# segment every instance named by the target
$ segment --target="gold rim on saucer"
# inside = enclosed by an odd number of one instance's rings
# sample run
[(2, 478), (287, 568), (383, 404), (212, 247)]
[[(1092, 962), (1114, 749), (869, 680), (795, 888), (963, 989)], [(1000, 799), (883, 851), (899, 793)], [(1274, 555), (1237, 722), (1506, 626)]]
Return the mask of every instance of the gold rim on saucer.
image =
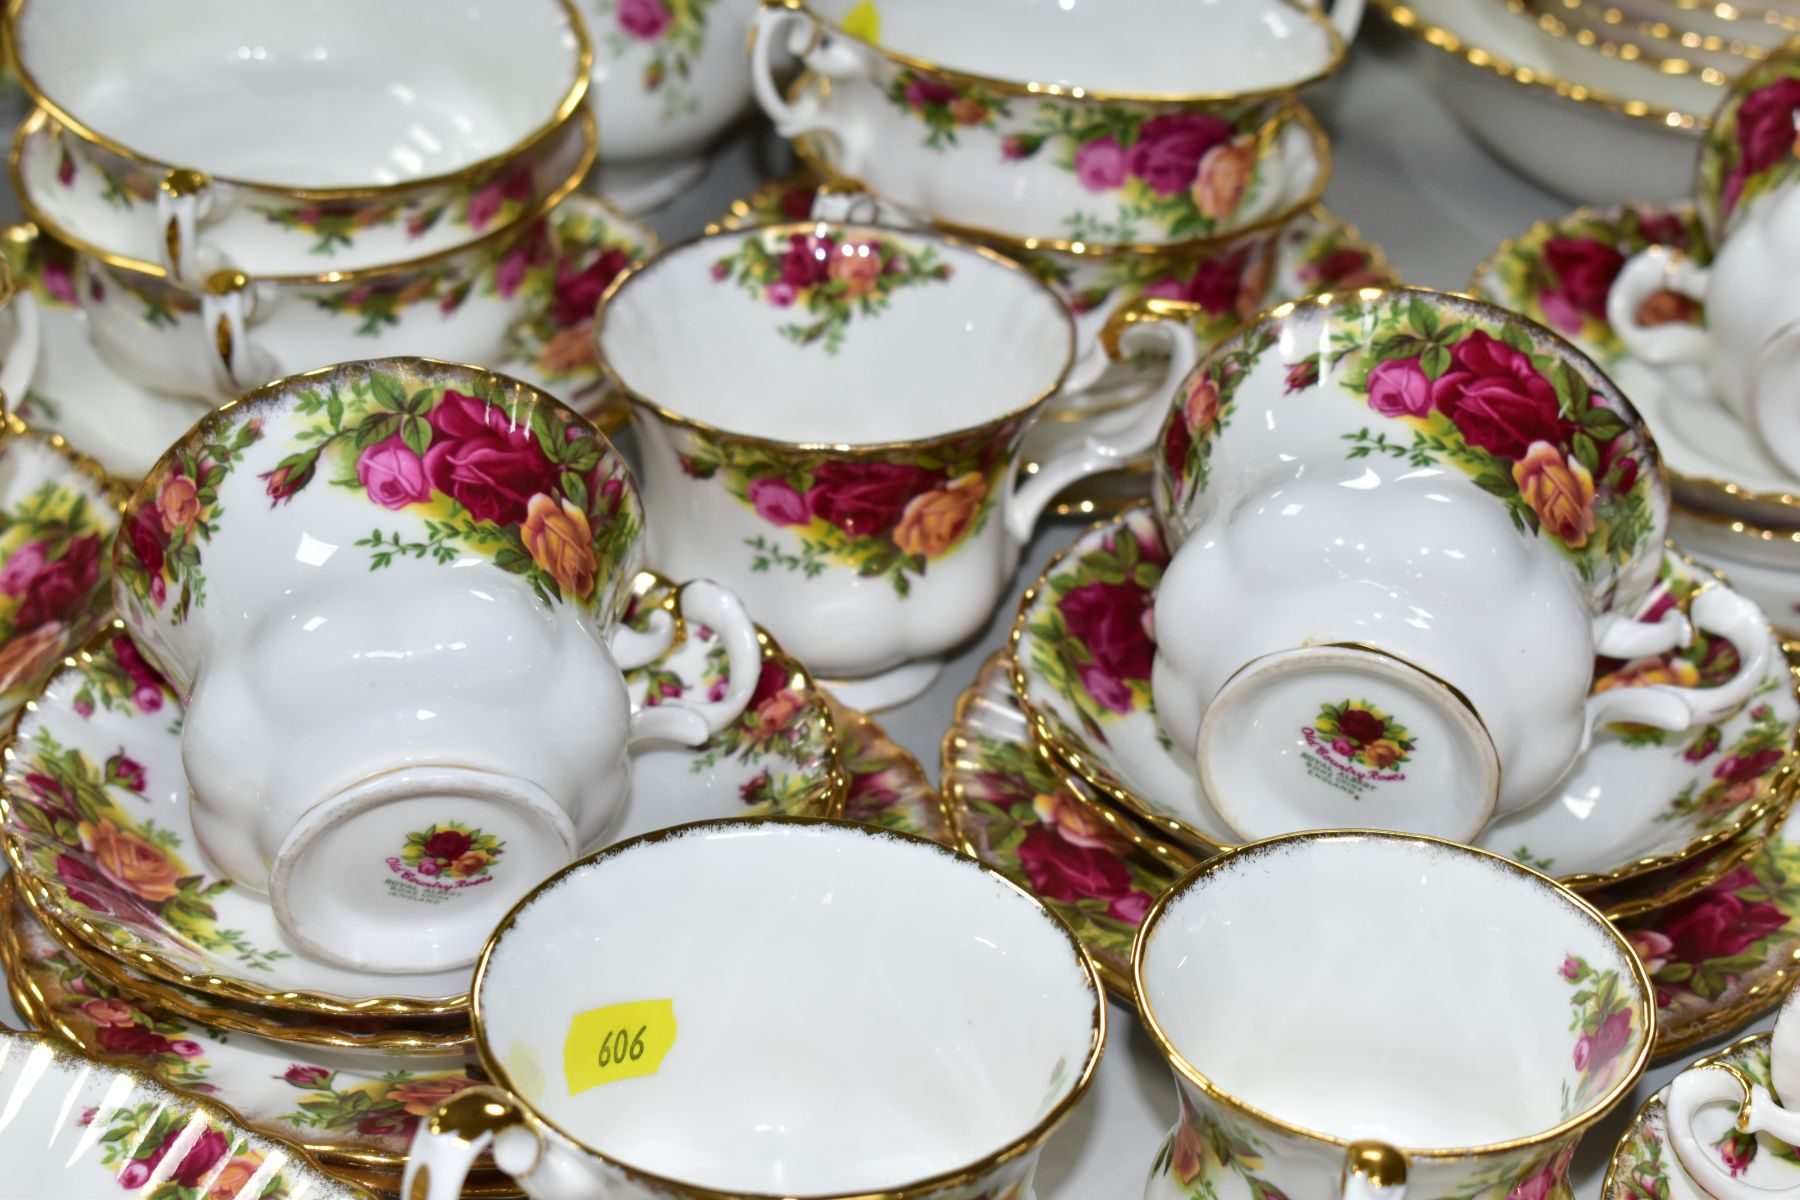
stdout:
[(1587, 28), (1569, 25), (1553, 11), (1553, 4), (1569, 9), (1580, 8), (1579, 0), (1571, 5), (1564, 0), (1505, 0), (1510, 13), (1533, 23), (1542, 34), (1555, 40), (1572, 42), (1583, 50), (1608, 58), (1655, 68), (1658, 73), (1668, 76), (1693, 78), (1713, 86), (1723, 87), (1731, 81), (1733, 75), (1718, 68), (1704, 65), (1674, 54), (1666, 55), (1642, 48), (1632, 42), (1608, 39)]
[[(1652, 43), (1667, 44), (1670, 48), (1666, 55), (1660, 50), (1637, 48), (1628, 55), (1620, 42), (1619, 57), (1654, 64), (1670, 61), (1684, 61), (1681, 54), (1695, 50), (1741, 58), (1750, 63), (1768, 57), (1770, 50), (1757, 42), (1724, 37), (1684, 28), (1666, 21), (1638, 15), (1595, 0), (1526, 0), (1527, 7), (1536, 14), (1553, 14), (1558, 10), (1583, 14), (1609, 29), (1631, 34)], [(1592, 39), (1607, 40), (1588, 26), (1582, 30)]]
[(1592, 105), (1624, 116), (1672, 129), (1704, 130), (1710, 125), (1710, 115), (1686, 113), (1642, 101), (1619, 96), (1516, 65), (1502, 56), (1466, 41), (1450, 31), (1429, 23), (1399, 0), (1369, 0), (1395, 26), (1415, 38), (1470, 65), (1523, 87), (1541, 90), (1563, 100)]

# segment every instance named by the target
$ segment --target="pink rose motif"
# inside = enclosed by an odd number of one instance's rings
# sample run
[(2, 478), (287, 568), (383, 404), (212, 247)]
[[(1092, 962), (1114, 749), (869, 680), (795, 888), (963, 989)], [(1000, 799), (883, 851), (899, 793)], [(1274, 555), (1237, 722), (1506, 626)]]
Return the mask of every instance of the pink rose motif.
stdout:
[(1748, 1168), (1756, 1156), (1758, 1146), (1755, 1136), (1742, 1134), (1732, 1129), (1717, 1146), (1721, 1159), (1732, 1177), (1740, 1177)]
[(1083, 142), (1074, 154), (1074, 168), (1078, 179), (1087, 190), (1094, 192), (1109, 191), (1123, 184), (1127, 174), (1125, 151), (1111, 135)]
[(932, 105), (947, 106), (957, 99), (957, 92), (952, 86), (924, 77), (914, 77), (903, 89), (903, 100), (908, 107), (916, 111)]
[(577, 269), (571, 261), (559, 262), (551, 307), (551, 320), (560, 328), (567, 328), (591, 320), (606, 289), (631, 263), (631, 257), (625, 250), (614, 247), (606, 250), (586, 268)]
[(1714, 778), (1730, 783), (1741, 783), (1758, 779), (1782, 759), (1784, 751), (1777, 748), (1769, 748), (1740, 757), (1735, 755), (1726, 757), (1714, 770)]
[(791, 306), (797, 297), (796, 287), (784, 280), (779, 280), (767, 286), (766, 297), (771, 306), (778, 308), (785, 308)]
[(1580, 978), (1582, 971), (1582, 964), (1572, 957), (1566, 956), (1560, 968), (1560, 973), (1565, 980), (1572, 982)]
[(283, 1080), (297, 1087), (318, 1088), (324, 1085), (332, 1076), (332, 1072), (322, 1067), (293, 1064), (280, 1076)]
[(1795, 110), (1800, 107), (1800, 79), (1785, 77), (1747, 94), (1739, 106), (1735, 132), (1740, 158), (1725, 183), (1724, 205), (1727, 211), (1733, 208), (1747, 178), (1767, 170), (1794, 153), (1796, 142)]
[(26, 585), (22, 600), (14, 616), (15, 633), (20, 633), (71, 615), (88, 598), (99, 576), (100, 535), (86, 535), (71, 542), (61, 558), (40, 568)]
[(126, 755), (118, 754), (108, 760), (106, 767), (106, 774), (109, 781), (118, 783), (132, 791), (141, 793), (144, 789), (147, 781), (146, 770), (142, 763)]
[(1235, 131), (1228, 121), (1208, 113), (1192, 112), (1155, 117), (1143, 123), (1127, 156), (1127, 165), (1131, 174), (1143, 180), (1155, 194), (1166, 197), (1187, 191), (1195, 181), (1200, 161), (1208, 150), (1231, 139)]
[(1155, 281), (1144, 289), (1144, 295), (1197, 303), (1206, 313), (1215, 315), (1232, 310), (1240, 292), (1244, 270), (1250, 256), (1250, 248), (1244, 248), (1227, 257), (1206, 259), (1197, 264), (1191, 276), (1185, 282), (1178, 277), (1169, 277)]
[(1332, 750), (1341, 757), (1350, 758), (1355, 752), (1355, 746), (1351, 741), (1345, 738), (1337, 738), (1332, 743)]
[(617, 12), (617, 20), (619, 27), (635, 38), (647, 41), (661, 36), (671, 22), (671, 13), (661, 0), (620, 0)]
[(1667, 962), (1673, 944), (1669, 938), (1653, 930), (1638, 930), (1627, 932), (1627, 939), (1648, 973), (1654, 976)]
[(356, 464), (357, 478), (372, 500), (385, 508), (396, 511), (411, 505), (429, 500), (431, 493), (424, 462), (404, 441), (399, 434), (395, 435), (364, 448)]
[(15, 597), (23, 595), (33, 581), (46, 565), (48, 554), (48, 544), (42, 540), (32, 540), (19, 547), (0, 569), (0, 593)]
[(1577, 238), (1552, 238), (1545, 243), (1542, 251), (1545, 264), (1557, 281), (1557, 286), (1539, 296), (1540, 303), (1551, 324), (1566, 333), (1579, 333), (1587, 319), (1605, 320), (1607, 299), (1614, 280), (1624, 265), (1624, 258), (1617, 248), (1591, 237)]
[(141, 711), (148, 713), (160, 710), (165, 682), (160, 674), (143, 658), (136, 645), (127, 636), (121, 635), (114, 638), (111, 643), (115, 658), (134, 685), (133, 699)]
[(1085, 645), (1090, 660), (1079, 669), (1083, 683), (1092, 696), (1110, 711), (1125, 712), (1132, 708), (1132, 695), (1126, 681), (1148, 680), (1156, 650), (1145, 628), (1145, 611), (1149, 607), (1150, 593), (1130, 583), (1092, 582), (1073, 589), (1059, 600), (1057, 607), (1071, 636)]
[(1623, 1009), (1608, 1016), (1595, 1032), (1582, 1040), (1587, 1046), (1586, 1063), (1576, 1063), (1578, 1070), (1596, 1071), (1619, 1055), (1631, 1039), (1632, 1027), (1632, 1015), (1630, 1009)]
[(416, 868), (419, 874), (429, 877), (438, 875), (443, 868), (436, 859), (427, 858), (421, 861)]
[(201, 1057), (203, 1053), (203, 1048), (199, 1043), (186, 1039), (177, 1039), (170, 1042), (170, 1050), (184, 1059), (190, 1059)]
[(1370, 408), (1387, 417), (1422, 417), (1430, 413), (1433, 403), (1431, 385), (1417, 357), (1383, 361), (1370, 371), (1367, 380)]
[(504, 257), (494, 273), (497, 292), (504, 298), (514, 297), (524, 282), (535, 254), (533, 248), (523, 246), (513, 250)]
[(806, 498), (784, 479), (764, 478), (751, 481), (746, 492), (758, 516), (773, 524), (783, 526), (809, 525), (812, 517)]
[(1452, 367), (1430, 385), (1435, 405), (1450, 418), (1470, 445), (1486, 450), (1500, 459), (1521, 459), (1533, 442), (1563, 443), (1576, 427), (1560, 415), (1560, 406), (1553, 386), (1532, 364), (1527, 355), (1478, 329), (1451, 348)]
[(505, 409), (451, 389), (427, 416), (435, 435), (424, 459), (425, 474), (433, 489), (451, 495), (477, 521), (516, 525), (524, 520), (529, 499), (536, 494), (556, 494), (558, 472), (538, 446), (527, 422), (514, 423)]
[(852, 537), (876, 537), (885, 534), (898, 523), (910, 499), (934, 488), (946, 481), (943, 473), (901, 463), (837, 461), (822, 463), (813, 473), (813, 484), (805, 496), (811, 513), (830, 522)]
[(49, 294), (65, 305), (76, 305), (77, 298), (73, 275), (67, 264), (56, 262), (45, 263), (41, 276), (44, 285)]

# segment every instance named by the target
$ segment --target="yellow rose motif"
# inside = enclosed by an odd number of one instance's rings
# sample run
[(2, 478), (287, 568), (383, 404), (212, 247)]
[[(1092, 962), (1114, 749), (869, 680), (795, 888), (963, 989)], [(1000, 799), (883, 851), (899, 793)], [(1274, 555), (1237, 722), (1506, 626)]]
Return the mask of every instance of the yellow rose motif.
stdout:
[(952, 101), (948, 107), (951, 117), (958, 125), (978, 125), (987, 119), (987, 110), (980, 101), (965, 96)]
[(451, 865), (450, 872), (453, 876), (467, 878), (481, 873), (492, 859), (485, 851), (471, 850), (457, 858)]
[(1399, 761), (1405, 754), (1393, 740), (1383, 738), (1363, 747), (1361, 753), (1362, 760), (1374, 769), (1384, 769)]
[(1555, 446), (1542, 441), (1532, 443), (1523, 458), (1514, 463), (1511, 471), (1522, 496), (1537, 515), (1542, 525), (1572, 549), (1583, 547), (1596, 526), (1593, 510), (1595, 487), (1590, 473), (1577, 459), (1564, 457)]
[(592, 337), (592, 321), (586, 321), (558, 332), (546, 342), (538, 358), (538, 367), (554, 374), (567, 374), (597, 365), (596, 343)]
[(262, 1163), (259, 1157), (236, 1157), (227, 1162), (215, 1175), (205, 1193), (206, 1200), (236, 1200), (255, 1175)]
[(461, 1074), (415, 1079), (395, 1084), (385, 1098), (401, 1104), (405, 1112), (413, 1116), (423, 1117), (429, 1114), (441, 1103), (478, 1084), (477, 1080)]
[(1208, 219), (1219, 220), (1233, 213), (1241, 202), (1252, 174), (1257, 156), (1255, 137), (1244, 135), (1230, 142), (1215, 146), (1206, 152), (1200, 161), (1191, 196), (1197, 210)]
[(1219, 394), (1217, 386), (1212, 380), (1203, 375), (1195, 377), (1190, 385), (1184, 408), (1184, 419), (1190, 432), (1197, 435), (1210, 430), (1217, 419), (1219, 406)]
[(914, 497), (907, 505), (893, 535), (896, 545), (906, 554), (930, 559), (942, 554), (959, 543), (973, 523), (987, 489), (986, 481), (978, 472), (970, 472), (952, 481), (943, 487)]
[(1698, 686), (1700, 679), (1699, 667), (1684, 659), (1663, 660), (1657, 657), (1633, 662), (1596, 680), (1593, 691), (1598, 692), (1623, 687), (1633, 687), (1663, 684), (1689, 688)]
[(108, 818), (95, 823), (82, 822), (76, 827), (81, 844), (94, 858), (96, 865), (103, 875), (122, 888), (143, 899), (155, 903), (168, 899), (179, 892), (177, 884), (183, 873), (181, 865), (162, 850), (136, 834), (119, 828)]
[(184, 475), (175, 475), (168, 479), (159, 490), (157, 505), (161, 523), (165, 532), (171, 534), (192, 524), (198, 515), (200, 506), (198, 501), (196, 483)]
[(845, 298), (856, 298), (873, 291), (883, 269), (880, 251), (873, 246), (848, 244), (841, 245), (831, 257), (827, 269), (829, 278), (845, 285)]
[(558, 501), (540, 492), (531, 498), (520, 534), (525, 547), (535, 563), (553, 578), (566, 596), (585, 600), (593, 594), (596, 580), (597, 565), (592, 546), (592, 532), (585, 514), (567, 500)]
[(1088, 848), (1106, 848), (1109, 844), (1103, 824), (1083, 807), (1079, 801), (1061, 790), (1052, 793), (1034, 796), (1033, 807), (1042, 823), (1055, 827), (1065, 841)]

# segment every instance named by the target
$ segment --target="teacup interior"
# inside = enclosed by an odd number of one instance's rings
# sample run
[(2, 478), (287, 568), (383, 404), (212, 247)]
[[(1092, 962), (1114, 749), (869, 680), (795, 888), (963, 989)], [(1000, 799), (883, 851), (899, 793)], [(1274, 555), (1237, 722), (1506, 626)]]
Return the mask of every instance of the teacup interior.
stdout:
[(181, 5), (80, 0), (31, 0), (19, 16), (17, 48), (28, 72), (60, 107), (94, 131), (150, 158), (227, 178), (298, 187), (368, 186), (436, 176), (505, 152), (550, 123), (582, 68), (570, 13), (556, 0), (383, 0), (380, 19), (371, 21), (364, 0), (191, 0)]
[(599, 337), (604, 357), (628, 388), (665, 410), (734, 433), (796, 443), (873, 444), (921, 439), (978, 426), (1024, 408), (1056, 387), (1072, 352), (1073, 330), (1067, 311), (1054, 294), (1015, 264), (957, 242), (873, 227), (819, 225), (713, 236), (668, 251), (630, 277), (605, 303)]
[[(683, 1182), (739, 1193), (811, 1196), (880, 1191), (972, 1165), (1027, 1134), (1073, 1090), (1093, 1052), (1100, 1001), (1066, 932), (1004, 882), (945, 850), (890, 835), (831, 825), (738, 822), (697, 828), (629, 847), (574, 872), (529, 901), (495, 948), (478, 986), (483, 1039), (516, 1088), (556, 1125), (618, 1162)], [(571, 1096), (564, 1068), (565, 1041), (575, 1014), (630, 1001), (672, 999), (676, 1037), (656, 1074), (610, 1082)]]
[[(1155, 925), (1143, 953), (1145, 1001), (1180, 1056), (1217, 1089), (1282, 1122), (1342, 1139), (1374, 1138), (1411, 1150), (1483, 1146), (1547, 1131), (1590, 1107), (1635, 1065), (1646, 1036), (1643, 993), (1625, 953), (1597, 918), (1550, 884), (1490, 858), (1444, 845), (1396, 836), (1344, 835), (1267, 843), (1227, 860), (1177, 897)], [(1610, 985), (1627, 1015), (1592, 1033), (1576, 1026), (1597, 990)]]
[[(1333, 55), (1324, 23), (1312, 19), (1288, 0), (892, 0), (879, 6), (879, 46), (931, 64), (1018, 83), (1035, 82), (1077, 86), (1091, 90), (1163, 95), (1208, 95), (1279, 88), (1307, 78), (1324, 68)], [(862, 0), (809, 0), (809, 7), (841, 25)]]

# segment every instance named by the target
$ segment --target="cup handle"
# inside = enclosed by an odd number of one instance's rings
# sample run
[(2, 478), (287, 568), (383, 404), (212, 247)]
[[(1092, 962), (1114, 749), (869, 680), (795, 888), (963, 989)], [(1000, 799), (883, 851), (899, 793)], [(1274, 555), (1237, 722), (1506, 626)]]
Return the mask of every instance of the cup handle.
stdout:
[(211, 211), (212, 183), (208, 176), (196, 170), (176, 168), (168, 171), (160, 183), (156, 195), (156, 216), (161, 235), (159, 251), (162, 266), (175, 281), (186, 283), (198, 278), (198, 225)]
[(1701, 1063), (1682, 1072), (1673, 1080), (1666, 1103), (1668, 1137), (1680, 1164), (1701, 1191), (1719, 1200), (1793, 1200), (1800, 1195), (1800, 1188), (1770, 1189), (1739, 1180), (1693, 1132), (1693, 1120), (1701, 1109), (1711, 1104), (1736, 1102), (1740, 1106), (1735, 1128), (1742, 1133), (1766, 1132), (1788, 1143), (1800, 1141), (1800, 1115), (1779, 1105), (1770, 1092), (1727, 1063)]
[(1712, 342), (1706, 330), (1686, 324), (1642, 325), (1636, 317), (1645, 301), (1658, 291), (1671, 290), (1703, 303), (1711, 271), (1693, 262), (1683, 253), (1657, 244), (1641, 251), (1629, 259), (1612, 285), (1606, 301), (1607, 320), (1629, 352), (1645, 362), (1657, 365), (1705, 361), (1712, 355)]
[[(1772, 656), (1767, 618), (1754, 602), (1727, 587), (1712, 586), (1695, 595), (1688, 614), (1693, 626), (1723, 636), (1739, 653), (1739, 670), (1730, 680), (1713, 687), (1693, 688), (1662, 684), (1615, 688), (1596, 694), (1588, 700), (1586, 744), (1600, 726), (1621, 721), (1677, 731), (1722, 720), (1751, 699), (1768, 673)], [(1652, 631), (1662, 628), (1660, 624), (1643, 626)]]
[[(737, 720), (748, 706), (760, 679), (762, 667), (762, 642), (756, 626), (735, 594), (712, 581), (698, 580), (682, 585), (675, 598), (675, 610), (684, 621), (708, 626), (721, 640), (727, 652), (727, 693), (717, 701), (675, 702), (637, 709), (631, 716), (630, 744), (645, 741), (670, 741), (696, 747)], [(617, 630), (610, 644), (616, 661), (624, 670), (644, 666), (666, 652), (672, 641), (674, 624), (667, 611), (653, 616), (649, 632), (626, 629)]]
[(1800, 474), (1800, 396), (1793, 385), (1793, 373), (1800, 368), (1800, 320), (1782, 326), (1766, 340), (1758, 351), (1750, 375), (1749, 415), (1752, 423), (1773, 457), (1790, 472)]
[(15, 333), (0, 371), (0, 411), (16, 412), (26, 401), (37, 367), (41, 344), (40, 310), (36, 298), (30, 291), (21, 289), (13, 294), (8, 306), (14, 315)]
[(248, 328), (255, 304), (256, 293), (249, 277), (238, 270), (221, 270), (207, 277), (202, 293), (202, 321), (209, 343), (210, 360), (215, 384), (222, 392), (237, 395), (262, 381), (252, 378), (254, 349), (249, 338)]
[(421, 1123), (413, 1138), (399, 1193), (409, 1200), (459, 1200), (466, 1178), (480, 1154), (492, 1144), (499, 1168), (518, 1179), (531, 1174), (543, 1157), (545, 1146), (525, 1109), (505, 1091), (488, 1085), (470, 1088), (438, 1106)]
[(1407, 1185), (1407, 1162), (1402, 1152), (1384, 1143), (1373, 1141), (1352, 1142), (1346, 1149), (1340, 1185), (1340, 1193), (1344, 1200), (1403, 1200)]
[(862, 162), (863, 143), (854, 126), (840, 115), (827, 112), (822, 97), (809, 93), (791, 101), (782, 95), (774, 77), (773, 49), (785, 36), (790, 52), (800, 57), (808, 69), (827, 80), (848, 78), (862, 71), (861, 55), (850, 45), (827, 43), (824, 27), (808, 12), (788, 6), (780, 0), (768, 0), (768, 6), (757, 13), (751, 36), (751, 78), (756, 99), (780, 135), (789, 139), (815, 132), (830, 133), (838, 142), (838, 169), (854, 175)]
[(1200, 352), (1188, 324), (1198, 307), (1195, 303), (1140, 295), (1116, 308), (1099, 335), (1098, 344), (1075, 364), (1059, 393), (1064, 401), (1094, 387), (1109, 366), (1128, 357), (1128, 343), (1159, 339), (1168, 345), (1168, 366), (1160, 378), (1124, 407), (1113, 414), (1080, 445), (1052, 458), (1010, 495), (1006, 517), (1009, 534), (1019, 543), (1028, 540), (1039, 517), (1054, 497), (1071, 483), (1091, 475), (1116, 468), (1151, 447), (1167, 416), (1167, 395), (1196, 365)]

